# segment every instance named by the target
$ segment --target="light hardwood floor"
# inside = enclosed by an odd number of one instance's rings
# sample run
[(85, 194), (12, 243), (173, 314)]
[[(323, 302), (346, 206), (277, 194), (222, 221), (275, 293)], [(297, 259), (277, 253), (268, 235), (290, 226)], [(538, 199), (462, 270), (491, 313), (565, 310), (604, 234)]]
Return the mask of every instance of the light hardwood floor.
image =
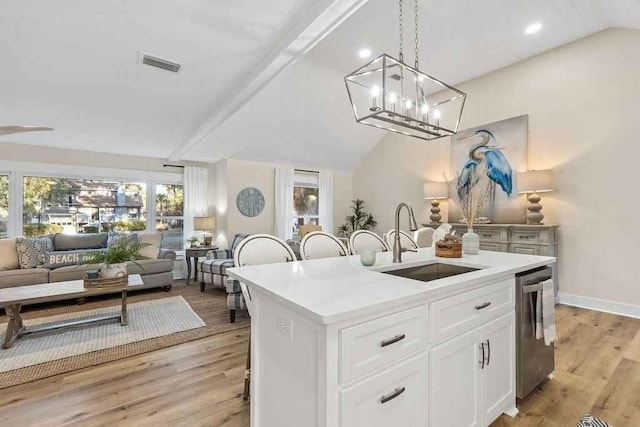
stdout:
[[(241, 398), (248, 335), (248, 328), (219, 335), (142, 355), (6, 389), (0, 392), (0, 425), (43, 426), (168, 426), (249, 426), (249, 406)], [(494, 427), (513, 426), (573, 426), (585, 412), (604, 418), (617, 427), (626, 426), (640, 426), (640, 320), (563, 306), (557, 309), (559, 340), (557, 344), (555, 377), (517, 405), (522, 413), (513, 420), (504, 415), (494, 423)]]

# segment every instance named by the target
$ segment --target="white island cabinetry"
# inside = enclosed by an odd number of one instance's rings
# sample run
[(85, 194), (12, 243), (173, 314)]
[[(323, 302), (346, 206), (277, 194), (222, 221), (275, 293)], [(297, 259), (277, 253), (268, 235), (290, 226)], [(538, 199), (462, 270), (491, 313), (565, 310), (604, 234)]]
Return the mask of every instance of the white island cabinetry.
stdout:
[[(247, 284), (251, 292), (253, 305), (252, 320), (251, 427), (323, 426), (342, 427), (434, 426), (487, 426), (504, 412), (515, 414), (515, 273), (554, 263), (554, 258), (508, 254), (482, 253), (478, 256), (456, 260), (436, 259), (428, 249), (406, 257), (402, 265), (394, 264), (382, 254), (373, 268), (362, 268), (357, 257), (350, 257), (231, 269), (229, 274)], [(479, 268), (472, 272), (426, 282), (381, 273), (388, 270), (429, 264), (435, 262)]]

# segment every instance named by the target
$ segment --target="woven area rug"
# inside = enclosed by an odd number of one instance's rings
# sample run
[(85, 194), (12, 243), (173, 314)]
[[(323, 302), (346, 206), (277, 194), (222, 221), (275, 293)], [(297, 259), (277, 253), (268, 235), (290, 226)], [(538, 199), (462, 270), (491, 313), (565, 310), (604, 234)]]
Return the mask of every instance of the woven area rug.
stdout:
[[(129, 326), (122, 328), (116, 320), (55, 331), (38, 333), (20, 338), (12, 349), (0, 350), (0, 389), (71, 371), (96, 365), (202, 338), (224, 332), (240, 329), (249, 326), (249, 319), (246, 313), (239, 313), (234, 324), (229, 323), (229, 315), (226, 305), (226, 293), (210, 287), (205, 293), (199, 292), (199, 286), (178, 284), (170, 292), (154, 289), (131, 293), (129, 297)], [(118, 295), (91, 298), (86, 304), (78, 305), (72, 301), (26, 306), (23, 310), (23, 317), (27, 325), (39, 324), (85, 317), (105, 313), (118, 312), (120, 299)], [(0, 339), (4, 338), (7, 319), (0, 310)], [(145, 322), (139, 323), (139, 318)]]

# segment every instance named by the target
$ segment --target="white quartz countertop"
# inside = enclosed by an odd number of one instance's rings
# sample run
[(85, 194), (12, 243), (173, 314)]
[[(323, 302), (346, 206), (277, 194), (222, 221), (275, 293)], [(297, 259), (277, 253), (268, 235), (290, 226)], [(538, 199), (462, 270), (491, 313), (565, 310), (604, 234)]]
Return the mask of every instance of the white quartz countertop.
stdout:
[[(521, 272), (555, 263), (555, 258), (549, 257), (482, 251), (477, 255), (466, 255), (456, 259), (435, 257), (433, 248), (424, 248), (415, 253), (402, 253), (402, 264), (393, 264), (391, 252), (377, 254), (376, 262), (371, 268), (361, 265), (359, 256), (340, 257), (285, 263), (250, 266), (228, 269), (227, 273), (232, 277), (246, 284), (250, 290), (254, 289), (282, 303), (306, 316), (311, 320), (325, 324), (340, 322), (417, 301), (450, 293), (487, 285), (494, 279), (500, 280)], [(429, 264), (435, 262), (476, 268), (480, 270), (428, 282), (424, 282), (381, 273), (380, 272)]]

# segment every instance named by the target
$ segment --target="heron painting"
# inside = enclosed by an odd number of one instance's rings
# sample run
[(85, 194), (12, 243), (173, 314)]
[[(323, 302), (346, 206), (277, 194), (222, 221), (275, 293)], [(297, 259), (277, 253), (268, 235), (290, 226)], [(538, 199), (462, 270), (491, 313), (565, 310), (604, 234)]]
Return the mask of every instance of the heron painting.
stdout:
[[(520, 198), (510, 196), (517, 194), (515, 178), (516, 171), (527, 170), (527, 150), (528, 116), (524, 115), (462, 131), (451, 138), (451, 176), (455, 178), (452, 183), (452, 192), (457, 195), (459, 200), (465, 197), (469, 198), (470, 192), (474, 192), (472, 197), (476, 206), (480, 198), (486, 198), (476, 215), (489, 217), (492, 222), (517, 223), (522, 216), (522, 211), (525, 207)], [(464, 207), (454, 206), (449, 215), (450, 221), (460, 221), (469, 214)]]

